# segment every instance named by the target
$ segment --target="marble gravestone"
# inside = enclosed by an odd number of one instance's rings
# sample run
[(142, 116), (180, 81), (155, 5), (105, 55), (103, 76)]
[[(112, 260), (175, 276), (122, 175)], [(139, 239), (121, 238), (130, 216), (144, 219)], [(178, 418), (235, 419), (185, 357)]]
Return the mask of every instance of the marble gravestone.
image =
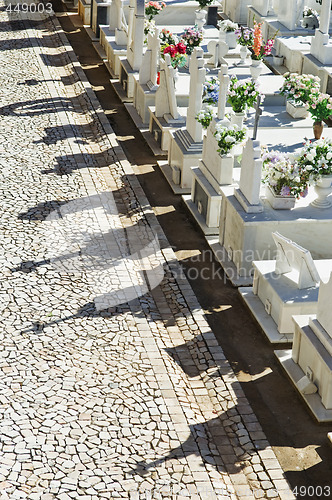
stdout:
[(332, 421), (332, 297), (332, 273), (326, 282), (321, 281), (319, 290), (316, 314), (293, 316), (295, 330), (292, 350), (280, 350), (275, 352), (279, 360), (316, 419), (320, 422)]
[(262, 167), (261, 150), (259, 141), (250, 139), (249, 138), (244, 149), (241, 164), (241, 171), (239, 187), (234, 194), (236, 198), (243, 208), (248, 213), (255, 213), (263, 211), (263, 207), (260, 201), (260, 193), (261, 181)]
[(227, 64), (224, 58), (227, 54), (229, 50), (229, 48), (225, 40), (225, 32), (219, 30), (219, 40), (210, 40), (207, 45), (208, 53), (212, 55), (207, 62), (208, 65), (212, 65), (215, 68), (219, 67), (225, 64)]
[(234, 156), (231, 154), (221, 156), (218, 152), (218, 142), (214, 135), (217, 123), (223, 126), (229, 127), (229, 120), (225, 118), (226, 102), (229, 83), (229, 77), (227, 71), (227, 66), (222, 66), (218, 73), (219, 81), (219, 93), (217, 118), (212, 120), (207, 130), (207, 134), (203, 139), (203, 152), (202, 159), (199, 163), (198, 167), (192, 168), (192, 184), (190, 197), (184, 196), (184, 200), (189, 209), (206, 236), (218, 234), (220, 217), (220, 208), (222, 200), (221, 189), (221, 185), (233, 184), (233, 176)]
[(90, 15), (91, 13), (90, 22), (90, 26), (97, 39), (101, 38), (100, 37), (100, 25), (106, 25), (109, 21), (109, 10), (110, 2), (107, 0), (91, 0), (91, 8)]
[(170, 56), (169, 54), (165, 54), (165, 59), (160, 59), (160, 82), (155, 97), (155, 106), (149, 107), (150, 119), (149, 126), (149, 130), (161, 149), (165, 151), (169, 150), (171, 139), (171, 132), (175, 129), (185, 125), (185, 118), (178, 112), (175, 90), (174, 74), (175, 70), (172, 66)]
[(291, 31), (295, 29), (300, 26), (300, 22), (302, 18), (302, 14), (304, 5), (304, 0), (280, 0), (279, 2), (278, 17), (278, 21)]
[(130, 0), (130, 5), (135, 8), (135, 13), (133, 18), (132, 27), (128, 35), (127, 52), (127, 57), (121, 60), (120, 61), (120, 82), (124, 91), (125, 91), (127, 98), (133, 99), (135, 85), (134, 74), (139, 72), (142, 63), (144, 50), (144, 30), (145, 8), (144, 0)]
[(187, 110), (186, 127), (175, 130), (172, 135), (168, 155), (168, 161), (166, 165), (159, 161), (159, 165), (169, 181), (171, 186), (176, 193), (190, 192), (191, 182), (191, 168), (197, 164), (202, 155), (202, 126), (195, 118), (202, 106), (202, 99), (206, 74), (206, 70), (204, 66), (203, 50), (200, 48), (195, 48), (191, 56), (189, 69), (190, 73), (189, 104)]
[(91, 0), (78, 0), (78, 14), (81, 19), (82, 19), (83, 25), (87, 25), (86, 26), (90, 24), (91, 14)]
[(224, 0), (224, 9), (223, 9), (226, 14), (232, 21), (246, 25), (245, 24), (247, 23), (248, 7), (252, 4), (252, 0)]
[(332, 65), (332, 44), (329, 37), (329, 32), (331, 12), (331, 4), (332, 0), (322, 0), (320, 16), (319, 28), (315, 30), (315, 34), (312, 40), (311, 45), (310, 53), (320, 62), (325, 65)]
[(128, 7), (127, 1), (119, 0), (113, 0), (109, 7), (109, 26), (101, 26), (100, 31), (100, 43), (105, 51), (107, 59), (107, 66), (113, 78), (118, 77), (120, 73), (120, 59), (125, 57), (127, 52), (127, 46), (128, 40), (131, 36), (131, 32), (133, 23), (134, 9), (134, 5), (132, 1)]
[(153, 36), (149, 32), (147, 39), (147, 49), (143, 57), (142, 64), (138, 74), (139, 75), (135, 75), (135, 87), (133, 104), (144, 125), (149, 123), (149, 106), (154, 106), (156, 92), (158, 88), (157, 81), (157, 72), (159, 63), (160, 47), (160, 40), (159, 36), (160, 30), (156, 27)]
[(240, 293), (271, 343), (292, 342), (294, 326), (291, 316), (301, 314), (315, 314), (317, 310), (318, 293), (320, 280), (327, 279), (332, 271), (332, 260), (313, 260), (310, 252), (292, 241), (277, 233), (272, 233), (277, 249), (276, 260), (253, 261), (253, 265), (255, 272), (254, 276), (253, 287), (243, 287), (238, 289)]

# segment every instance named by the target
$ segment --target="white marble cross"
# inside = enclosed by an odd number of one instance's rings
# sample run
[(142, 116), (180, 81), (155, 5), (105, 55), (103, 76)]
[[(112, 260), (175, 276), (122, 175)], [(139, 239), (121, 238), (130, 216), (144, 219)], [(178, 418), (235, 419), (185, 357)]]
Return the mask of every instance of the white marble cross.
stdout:
[(139, 71), (139, 83), (142, 85), (149, 84), (150, 89), (155, 88), (157, 81), (157, 72), (159, 60), (160, 48), (160, 37), (159, 39), (160, 29), (155, 26), (155, 30), (154, 35), (148, 34), (147, 49), (143, 57), (142, 63), (141, 67)]
[(171, 59), (169, 54), (165, 54), (165, 60), (160, 59), (160, 82), (159, 87), (156, 93), (155, 102), (155, 115), (158, 117), (162, 117), (165, 115), (170, 114), (172, 118), (177, 119), (179, 118), (179, 114), (177, 108), (174, 81), (174, 69), (171, 65)]
[(139, 71), (142, 61), (143, 56), (144, 36), (145, 5), (144, 0), (130, 0), (130, 6), (135, 5), (135, 12), (134, 19), (132, 25), (132, 32), (128, 36), (127, 59), (131, 67), (135, 71)]
[(243, 150), (241, 165), (241, 172), (240, 176), (239, 189), (235, 190), (235, 196), (247, 213), (263, 212), (263, 208), (260, 202), (260, 192), (261, 182), (262, 164), (260, 143), (259, 141), (255, 141), (249, 138)]
[(125, 20), (123, 8), (123, 0), (112, 0), (112, 10), (114, 5), (114, 20), (110, 19), (110, 29), (111, 27), (111, 23), (114, 23), (115, 35), (115, 43), (118, 45), (127, 45), (128, 41), (128, 30), (132, 23), (132, 16), (130, 14), (134, 12), (134, 7), (132, 6), (130, 11), (128, 20), (128, 25), (124, 22)]
[(191, 56), (189, 69), (190, 73), (190, 79), (189, 102), (187, 113), (186, 127), (190, 135), (195, 142), (199, 142), (202, 141), (202, 126), (195, 118), (197, 114), (201, 109), (202, 105), (202, 99), (204, 83), (205, 83), (206, 71), (204, 65), (203, 48), (195, 48)]

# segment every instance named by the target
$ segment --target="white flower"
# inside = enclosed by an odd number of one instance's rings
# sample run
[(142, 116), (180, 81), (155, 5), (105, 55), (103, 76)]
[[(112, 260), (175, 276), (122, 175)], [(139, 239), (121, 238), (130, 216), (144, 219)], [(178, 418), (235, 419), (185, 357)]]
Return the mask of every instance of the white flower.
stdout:
[(233, 143), (235, 142), (235, 138), (229, 135), (225, 137), (225, 142), (228, 143)]
[(330, 160), (332, 157), (332, 152), (328, 152), (326, 156), (327, 160)]

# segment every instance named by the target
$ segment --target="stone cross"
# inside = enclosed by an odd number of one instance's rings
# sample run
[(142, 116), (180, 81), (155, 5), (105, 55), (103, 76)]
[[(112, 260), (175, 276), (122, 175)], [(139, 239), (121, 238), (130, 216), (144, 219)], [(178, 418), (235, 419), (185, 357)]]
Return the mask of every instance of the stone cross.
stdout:
[(254, 141), (249, 138), (244, 148), (241, 163), (241, 172), (240, 176), (239, 189), (235, 190), (235, 196), (244, 209), (248, 213), (253, 213), (262, 212), (263, 208), (260, 202), (260, 192), (261, 182), (262, 164), (260, 142), (258, 141)]
[(148, 84), (149, 88), (151, 89), (155, 87), (157, 83), (157, 71), (159, 59), (160, 49), (160, 39), (159, 37), (160, 29), (156, 27), (153, 35), (148, 34), (147, 49), (143, 57), (142, 63), (141, 67), (139, 71), (139, 82), (141, 85)]
[(177, 119), (179, 118), (179, 114), (177, 108), (174, 81), (174, 69), (171, 65), (171, 59), (169, 54), (165, 54), (165, 60), (160, 59), (160, 83), (158, 89), (156, 93), (155, 102), (155, 115), (158, 117), (162, 117), (167, 114), (170, 114), (172, 118)]
[(256, 104), (256, 109), (254, 125), (253, 132), (253, 140), (256, 140), (257, 136), (258, 127), (259, 123), (260, 117), (262, 114), (262, 110), (260, 107), (261, 102), (261, 98), (262, 97), (258, 96)]
[[(118, 45), (127, 45), (128, 41), (128, 35), (127, 31), (129, 27), (127, 25), (125, 30), (123, 20), (125, 19), (123, 9), (123, 0), (113, 0), (112, 5), (114, 4), (114, 9), (115, 11), (114, 16), (115, 20), (113, 21), (110, 16), (110, 29), (112, 21), (115, 23), (115, 43)], [(129, 18), (128, 22), (131, 26), (132, 22), (129, 14)], [(130, 12), (134, 10), (132, 7)], [(110, 15), (111, 17), (111, 12)]]
[(109, 30), (115, 33), (116, 28), (121, 28), (121, 24), (119, 26), (119, 17), (120, 17), (120, 22), (121, 22), (122, 16), (119, 16), (119, 15), (118, 10), (122, 8), (122, 2), (120, 2), (120, 6), (118, 1), (114, 0), (112, 0), (110, 5), (108, 6)]
[(317, 312), (317, 320), (319, 323), (325, 330), (328, 334), (331, 339), (332, 337), (332, 309), (331, 305), (332, 289), (332, 275), (331, 273), (329, 281), (325, 283), (321, 281), (319, 290)]
[(144, 36), (145, 5), (144, 0), (130, 0), (130, 6), (135, 5), (135, 13), (134, 20), (132, 26), (132, 31), (131, 36), (128, 36), (127, 59), (131, 67), (135, 71), (139, 71), (142, 61), (143, 56)]
[(195, 48), (191, 56), (189, 69), (190, 73), (189, 103), (187, 112), (186, 127), (190, 135), (195, 142), (200, 142), (202, 139), (202, 125), (194, 118), (201, 109), (203, 90), (206, 74), (206, 70), (204, 66), (203, 48)]

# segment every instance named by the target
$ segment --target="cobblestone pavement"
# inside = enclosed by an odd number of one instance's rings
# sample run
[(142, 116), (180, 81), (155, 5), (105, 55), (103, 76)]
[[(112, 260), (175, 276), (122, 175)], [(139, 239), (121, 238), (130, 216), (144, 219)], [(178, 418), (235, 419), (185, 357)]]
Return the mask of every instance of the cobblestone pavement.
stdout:
[[(1, 266), (0, 310), (2, 315), (0, 353), (0, 498), (57, 499), (160, 499), (293, 498), (278, 462), (232, 370), (208, 325), (193, 293), (185, 278), (101, 109), (55, 18), (38, 14), (23, 22), (23, 14), (7, 14), (2, 3), (0, 28), (1, 90), (0, 126)], [(151, 234), (158, 234), (160, 250), (155, 249), (154, 266), (164, 273), (161, 283), (147, 290), (128, 258), (129, 239), (143, 248), (151, 239)], [(70, 245), (63, 244), (60, 224), (70, 227)], [(106, 308), (98, 303), (98, 294), (111, 301)], [(96, 290), (96, 274), (107, 277)], [(149, 250), (147, 258), (150, 263), (153, 259)]]

